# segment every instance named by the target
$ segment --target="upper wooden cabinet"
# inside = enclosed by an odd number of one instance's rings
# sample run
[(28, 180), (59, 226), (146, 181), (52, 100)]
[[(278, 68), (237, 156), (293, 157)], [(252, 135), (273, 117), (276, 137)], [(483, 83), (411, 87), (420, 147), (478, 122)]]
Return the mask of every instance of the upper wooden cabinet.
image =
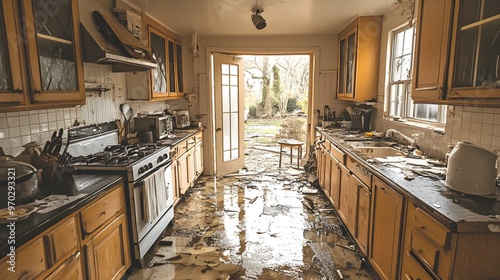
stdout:
[(134, 100), (147, 100), (151, 101), (171, 99), (172, 98), (183, 97), (182, 53), (182, 44), (171, 37), (161, 30), (162, 28), (158, 28), (148, 25), (149, 44), (151, 53), (157, 63), (157, 67), (147, 71), (126, 73), (127, 77), (128, 98)]
[(458, 0), (441, 0), (437, 1), (419, 0), (417, 4), (417, 34), (415, 50), (415, 60), (413, 74), (413, 90), (412, 97), (416, 103), (437, 103), (479, 106), (500, 106), (500, 37), (498, 27), (500, 23), (500, 7), (496, 0), (476, 0), (472, 1)]
[(77, 0), (52, 2), (40, 1), (13, 1), (9, 0), (1, 2), (0, 37), (0, 103), (5, 103), (10, 106), (2, 106), (2, 110), (20, 110), (57, 107), (81, 104), (85, 104), (85, 96), (83, 80), (83, 64), (81, 56), (78, 5)]
[(338, 89), (337, 98), (343, 100), (357, 101), (361, 102), (371, 100), (376, 100), (377, 94), (379, 65), (382, 22), (382, 16), (363, 16), (357, 18), (338, 34), (339, 41), (338, 66)]
[(26, 104), (26, 82), (22, 67), (23, 65), (23, 49), (19, 17), (16, 9), (17, 2), (13, 0), (9, 0), (0, 2), (0, 103), (21, 104)]
[(413, 86), (412, 97), (415, 103), (440, 103), (445, 102), (447, 85), (447, 76), (446, 76), (449, 58), (449, 45), (451, 36), (452, 0), (420, 0), (417, 5), (418, 9), (418, 13), (416, 27), (416, 35), (413, 76)]

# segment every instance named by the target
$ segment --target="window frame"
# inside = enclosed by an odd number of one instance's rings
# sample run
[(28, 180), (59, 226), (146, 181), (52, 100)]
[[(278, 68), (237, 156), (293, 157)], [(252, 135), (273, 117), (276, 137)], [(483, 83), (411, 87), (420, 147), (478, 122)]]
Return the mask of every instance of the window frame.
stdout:
[[(416, 30), (416, 25), (414, 24), (406, 23), (389, 31), (389, 41), (387, 55), (388, 72), (387, 76), (386, 85), (384, 113), (385, 118), (390, 120), (414, 123), (419, 126), (423, 124), (438, 127), (444, 127), (446, 122), (447, 105), (437, 105), (437, 111), (436, 122), (428, 119), (417, 118), (415, 114), (416, 105), (417, 106), (421, 104), (414, 104), (411, 97), (412, 91), (413, 71), (415, 50)], [(411, 51), (410, 71), (409, 78), (393, 81), (393, 72), (395, 59), (405, 57), (404, 50), (400, 56), (396, 57), (396, 45), (397, 35), (413, 27), (413, 35)], [(393, 99), (398, 101), (401, 107), (399, 116), (394, 115), (392, 101)], [(393, 92), (393, 85), (401, 85), (404, 91), (403, 93)], [(436, 105), (434, 104), (422, 104), (425, 105)], [(404, 49), (404, 45), (400, 47)]]

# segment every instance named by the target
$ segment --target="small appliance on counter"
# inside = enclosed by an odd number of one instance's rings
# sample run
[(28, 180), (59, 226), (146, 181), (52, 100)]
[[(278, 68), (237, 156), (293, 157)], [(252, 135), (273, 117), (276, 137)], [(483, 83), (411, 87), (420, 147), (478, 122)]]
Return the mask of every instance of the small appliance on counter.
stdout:
[(134, 118), (134, 124), (136, 132), (144, 132), (151, 131), (153, 135), (153, 139), (156, 141), (165, 138), (172, 132), (173, 128), (173, 116), (167, 115), (163, 115), (159, 116), (155, 115), (150, 115), (140, 118), (138, 117)]
[(175, 128), (183, 128), (188, 127), (190, 126), (190, 122), (189, 111), (187, 110), (175, 110), (177, 111), (173, 111), (175, 118)]
[(450, 189), (468, 194), (480, 196), (495, 196), (496, 188), (495, 189), (497, 172), (495, 167), (497, 155), (487, 150), (467, 142), (458, 142), (450, 154), (448, 160), (448, 164), (446, 174), (446, 186)]
[(352, 120), (351, 128), (354, 129), (358, 129), (361, 131), (371, 131), (371, 124), (370, 126), (372, 108), (368, 107), (367, 108), (363, 108), (358, 106), (354, 108), (351, 114), (351, 122)]

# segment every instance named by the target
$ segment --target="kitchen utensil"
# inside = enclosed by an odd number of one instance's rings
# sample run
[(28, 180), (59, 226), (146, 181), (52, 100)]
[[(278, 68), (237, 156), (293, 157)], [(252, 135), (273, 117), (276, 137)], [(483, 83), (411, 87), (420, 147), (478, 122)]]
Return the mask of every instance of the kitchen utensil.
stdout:
[(450, 189), (468, 194), (482, 196), (491, 196), (495, 194), (495, 179), (497, 175), (495, 166), (497, 157), (497, 155), (487, 150), (467, 142), (458, 142), (451, 152), (448, 161), (448, 165), (446, 173), (446, 186)]
[(331, 120), (329, 119), (330, 117), (331, 111), (329, 106), (327, 105), (325, 105), (324, 108), (324, 117), (323, 117), (324, 119), (322, 120)]
[[(39, 179), (38, 177), (42, 170), (37, 170), (33, 165), (22, 162), (12, 160), (8, 157), (0, 157), (0, 190), (3, 195), (7, 195), (9, 192), (9, 182), (15, 182), (15, 201), (16, 205), (26, 203), (32, 201), (38, 192), (39, 188)], [(1, 199), (0, 205), (4, 205), (7, 203), (7, 199)]]

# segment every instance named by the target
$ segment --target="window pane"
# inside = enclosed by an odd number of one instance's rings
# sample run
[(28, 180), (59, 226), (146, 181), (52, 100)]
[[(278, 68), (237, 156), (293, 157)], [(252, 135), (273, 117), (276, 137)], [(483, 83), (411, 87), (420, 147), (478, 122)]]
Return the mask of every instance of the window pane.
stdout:
[(229, 75), (222, 75), (222, 85), (227, 85), (231, 84), (229, 82)]
[(230, 96), (231, 100), (231, 109), (230, 107), (231, 112), (238, 112), (238, 87), (236, 86), (232, 86), (231, 88), (231, 92)]
[(404, 34), (404, 30), (400, 32), (396, 33), (394, 43), (394, 56), (396, 57), (400, 57), (403, 53)]
[(230, 111), (230, 87), (228, 86), (222, 86), (222, 107), (223, 113), (231, 112)]
[(225, 75), (229, 74), (229, 64), (222, 64), (221, 68), (221, 72), (224, 76)]
[(230, 84), (233, 85), (238, 85), (238, 76), (230, 76)]
[(239, 127), (238, 124), (238, 113), (231, 113), (231, 148), (236, 149), (239, 147), (238, 142)]
[(404, 40), (403, 55), (412, 54), (413, 44), (414, 33), (414, 29), (412, 28), (410, 28), (405, 31)]
[(403, 88), (404, 90), (404, 85), (402, 84), (393, 84), (392, 86), (391, 84), (390, 105), (390, 109), (389, 114), (394, 116), (396, 117), (405, 117), (403, 116), (402, 116), (403, 100), (404, 93)]
[(412, 59), (411, 55), (406, 55), (401, 59), (402, 63), (401, 68), (402, 68), (401, 72), (401, 76), (400, 79), (403, 80), (410, 80), (411, 78), (411, 59)]
[(403, 63), (401, 58), (396, 58), (393, 60), (392, 69), (392, 76), (391, 81), (400, 81), (402, 76), (402, 63)]
[(166, 44), (164, 38), (159, 36), (154, 33), (150, 33), (150, 37), (152, 53), (153, 58), (156, 60), (157, 66), (152, 70), (154, 79), (153, 82), (154, 92), (167, 92), (166, 84), (167, 82), (166, 56)]
[(238, 65), (230, 65), (230, 74), (233, 75), (238, 75)]

